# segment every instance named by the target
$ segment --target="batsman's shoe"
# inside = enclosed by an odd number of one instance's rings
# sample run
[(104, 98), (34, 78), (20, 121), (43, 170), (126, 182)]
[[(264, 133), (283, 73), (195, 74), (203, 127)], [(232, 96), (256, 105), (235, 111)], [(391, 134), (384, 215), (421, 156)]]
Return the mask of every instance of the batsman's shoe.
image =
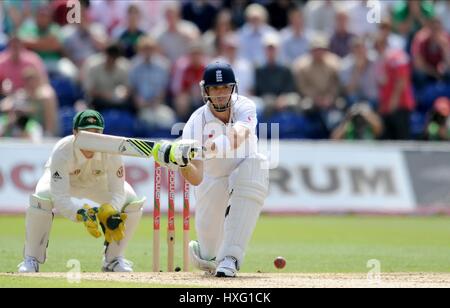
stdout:
[(119, 258), (116, 258), (110, 262), (108, 262), (104, 261), (104, 264), (102, 268), (102, 272), (133, 272), (133, 267), (132, 269), (133, 264), (132, 262), (121, 257), (117, 257)]
[(29, 256), (25, 257), (24, 261), (18, 265), (18, 272), (21, 273), (35, 273), (39, 272), (39, 264), (37, 260), (33, 257), (27, 257)]
[(237, 259), (233, 257), (229, 256), (227, 256), (220, 262), (216, 270), (216, 272), (215, 276), (218, 277), (235, 277), (237, 272)]
[(215, 259), (211, 260), (205, 260), (201, 258), (200, 251), (200, 246), (198, 242), (199, 241), (190, 241), (189, 243), (189, 247), (190, 261), (193, 266), (198, 269), (210, 274), (214, 274), (217, 266)]

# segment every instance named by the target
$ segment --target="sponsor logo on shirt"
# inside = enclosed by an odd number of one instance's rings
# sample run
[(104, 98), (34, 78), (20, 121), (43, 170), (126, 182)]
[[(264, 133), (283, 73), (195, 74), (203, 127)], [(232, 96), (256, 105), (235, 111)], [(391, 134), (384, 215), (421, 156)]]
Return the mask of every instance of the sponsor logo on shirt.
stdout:
[(122, 178), (124, 174), (124, 169), (122, 165), (117, 171), (117, 172), (116, 174), (118, 178)]
[(102, 171), (100, 170), (93, 170), (92, 173), (93, 175), (97, 176), (102, 174)]
[(81, 170), (79, 169), (77, 169), (70, 174), (73, 175), (78, 176), (81, 172)]
[(52, 179), (55, 181), (62, 180), (62, 177), (61, 177), (59, 172), (58, 171), (54, 171), (56, 172), (52, 175)]

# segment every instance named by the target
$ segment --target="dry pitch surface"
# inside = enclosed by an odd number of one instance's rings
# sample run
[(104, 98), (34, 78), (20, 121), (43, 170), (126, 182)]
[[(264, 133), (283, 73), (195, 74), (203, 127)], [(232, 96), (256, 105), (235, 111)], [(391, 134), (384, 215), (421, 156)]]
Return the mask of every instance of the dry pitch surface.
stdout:
[[(239, 288), (243, 287), (252, 288), (352, 288), (367, 287), (371, 288), (388, 287), (443, 287), (447, 288), (450, 287), (450, 273), (381, 273), (379, 280), (369, 280), (366, 274), (305, 274), (301, 273), (289, 274), (259, 273), (241, 273), (235, 279), (208, 277), (199, 273), (84, 273), (81, 279), (92, 281), (138, 283), (161, 285), (168, 285), (176, 287), (184, 287), (189, 286), (200, 287), (210, 287)], [(1, 274), (7, 277), (21, 277), (58, 278), (62, 279), (66, 278), (66, 273), (55, 273), (21, 274), (12, 273), (8, 274)]]

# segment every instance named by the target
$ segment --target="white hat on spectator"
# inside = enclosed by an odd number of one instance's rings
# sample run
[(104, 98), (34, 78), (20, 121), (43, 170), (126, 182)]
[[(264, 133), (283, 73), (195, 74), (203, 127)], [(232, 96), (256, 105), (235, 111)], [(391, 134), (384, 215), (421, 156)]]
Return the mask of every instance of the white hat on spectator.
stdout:
[(328, 49), (329, 47), (329, 41), (327, 36), (326, 35), (318, 34), (314, 36), (311, 42), (310, 47), (311, 50), (322, 49)]
[(269, 33), (264, 36), (263, 41), (264, 46), (269, 47), (278, 47), (280, 44), (280, 36), (275, 33)]
[(225, 46), (229, 47), (238, 48), (239, 46), (239, 39), (237, 35), (235, 34), (229, 34), (225, 36), (224, 41), (223, 41)]
[(265, 23), (268, 19), (268, 12), (262, 5), (255, 3), (248, 6), (245, 11), (245, 15), (247, 19), (257, 18), (263, 20)]

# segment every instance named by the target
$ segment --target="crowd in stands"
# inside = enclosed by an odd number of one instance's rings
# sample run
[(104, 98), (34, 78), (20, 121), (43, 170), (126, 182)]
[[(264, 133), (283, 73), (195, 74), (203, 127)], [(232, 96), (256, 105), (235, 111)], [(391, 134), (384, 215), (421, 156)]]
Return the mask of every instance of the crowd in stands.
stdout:
[(73, 114), (85, 108), (93, 108), (103, 112), (107, 125), (104, 133), (150, 138), (171, 136), (171, 127), (178, 122), (185, 122), (193, 111), (203, 104), (199, 84), (205, 67), (210, 61), (221, 59), (231, 63), (237, 76), (239, 94), (251, 97), (256, 102), (259, 122), (280, 124), (280, 138), (354, 140), (425, 140), (442, 141), (450, 139), (450, 0), (382, 0), (373, 8), (373, 1), (289, 0), (237, 0), (153, 1), (79, 0), (79, 12), (67, 6), (68, 0), (2, 0), (0, 7), (0, 137), (23, 137), (34, 141), (71, 134)]

